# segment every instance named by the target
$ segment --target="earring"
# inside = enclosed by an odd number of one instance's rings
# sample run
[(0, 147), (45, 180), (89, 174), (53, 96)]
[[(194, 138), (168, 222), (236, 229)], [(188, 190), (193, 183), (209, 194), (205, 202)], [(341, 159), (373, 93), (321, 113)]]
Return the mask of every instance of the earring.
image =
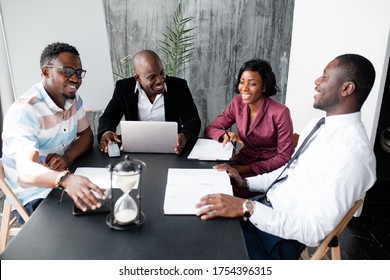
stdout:
[(267, 91), (266, 90), (266, 88), (263, 88), (263, 92)]

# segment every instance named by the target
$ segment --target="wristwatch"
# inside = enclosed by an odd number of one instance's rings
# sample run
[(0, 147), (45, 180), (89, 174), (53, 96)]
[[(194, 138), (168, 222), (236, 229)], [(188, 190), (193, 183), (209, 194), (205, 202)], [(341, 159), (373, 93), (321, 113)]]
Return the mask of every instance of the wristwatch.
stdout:
[(253, 213), (255, 209), (256, 205), (252, 200), (246, 200), (243, 204), (243, 220), (246, 221), (249, 219), (249, 218)]

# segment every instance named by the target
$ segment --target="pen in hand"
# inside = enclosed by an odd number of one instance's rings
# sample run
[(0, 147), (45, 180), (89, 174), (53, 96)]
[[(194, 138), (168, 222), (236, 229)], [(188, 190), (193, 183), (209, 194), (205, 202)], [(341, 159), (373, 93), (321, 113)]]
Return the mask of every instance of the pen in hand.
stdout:
[[(229, 141), (231, 140), (230, 135), (229, 137), (228, 131), (224, 128), (226, 127), (222, 127), (224, 131), (226, 136), (227, 136)], [(232, 142), (234, 141), (231, 141), (233, 146), (234, 151), (236, 151), (235, 143)]]

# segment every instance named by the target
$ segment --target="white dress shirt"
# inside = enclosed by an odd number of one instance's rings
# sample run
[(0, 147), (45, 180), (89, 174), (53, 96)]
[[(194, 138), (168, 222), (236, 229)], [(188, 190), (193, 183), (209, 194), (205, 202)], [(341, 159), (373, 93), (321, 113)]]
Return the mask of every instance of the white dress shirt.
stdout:
[[(153, 103), (151, 103), (148, 97), (140, 85), (138, 81), (136, 83), (135, 91), (139, 90), (138, 103), (138, 112), (139, 116), (138, 116), (140, 121), (165, 121), (164, 93), (163, 92), (157, 95)], [(164, 85), (165, 90), (167, 90), (165, 83)]]
[[(296, 161), (285, 171), (288, 177), (271, 188), (267, 196), (272, 204), (273, 208), (268, 207), (256, 201), (256, 208), (249, 220), (262, 231), (287, 239), (294, 239), (308, 246), (316, 246), (328, 234), (332, 231), (358, 199), (364, 198), (366, 191), (374, 185), (376, 178), (376, 160), (361, 119), (361, 112), (326, 117), (325, 123), (313, 136)], [(272, 172), (247, 179), (251, 190), (256, 191), (265, 191), (283, 169), (282, 167)], [(314, 119), (304, 129), (299, 139), (299, 146), (311, 131), (318, 119)]]

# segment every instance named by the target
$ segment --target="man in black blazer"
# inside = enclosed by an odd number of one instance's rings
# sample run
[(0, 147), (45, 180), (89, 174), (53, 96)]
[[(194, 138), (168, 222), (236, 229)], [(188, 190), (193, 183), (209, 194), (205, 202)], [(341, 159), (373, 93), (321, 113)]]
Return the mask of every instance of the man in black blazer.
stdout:
[(197, 109), (187, 84), (186, 80), (174, 77), (170, 77), (166, 76), (161, 60), (155, 52), (148, 50), (144, 50), (135, 54), (133, 58), (133, 63), (136, 76), (129, 78), (120, 80), (116, 83), (112, 99), (111, 99), (99, 121), (98, 134), (99, 147), (102, 152), (107, 152), (107, 146), (111, 141), (122, 142), (115, 132), (118, 125), (124, 115), (126, 120), (159, 121), (174, 121), (178, 123), (178, 136), (175, 151), (177, 154), (181, 153), (186, 144), (197, 139), (200, 129), (201, 123)]

